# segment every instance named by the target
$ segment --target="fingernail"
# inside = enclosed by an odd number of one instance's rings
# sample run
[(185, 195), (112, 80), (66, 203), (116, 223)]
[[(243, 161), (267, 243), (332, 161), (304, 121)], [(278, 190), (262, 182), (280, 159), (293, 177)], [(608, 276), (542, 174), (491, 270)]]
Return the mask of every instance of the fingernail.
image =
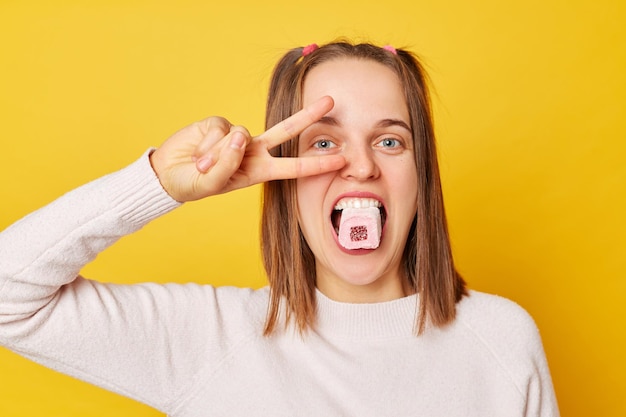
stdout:
[(213, 162), (212, 158), (208, 157), (204, 158), (202, 158), (198, 160), (197, 159), (196, 165), (197, 169), (201, 172), (207, 172), (210, 167), (212, 166)]
[(243, 134), (239, 132), (235, 132), (231, 138), (230, 147), (234, 149), (240, 149), (244, 147), (245, 143), (245, 138)]

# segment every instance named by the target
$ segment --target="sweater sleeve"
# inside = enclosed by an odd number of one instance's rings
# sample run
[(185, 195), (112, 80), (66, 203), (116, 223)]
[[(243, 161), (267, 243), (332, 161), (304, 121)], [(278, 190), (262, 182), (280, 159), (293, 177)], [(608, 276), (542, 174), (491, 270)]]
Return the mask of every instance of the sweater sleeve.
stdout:
[[(206, 349), (206, 332), (199, 332), (189, 324), (191, 315), (210, 314), (211, 288), (192, 285), (166, 285), (144, 284), (130, 286), (105, 284), (87, 280), (78, 275), (81, 268), (118, 239), (139, 229), (151, 220), (179, 206), (162, 188), (151, 167), (147, 152), (141, 159), (121, 170), (80, 187), (12, 225), (0, 234), (0, 344), (34, 361), (161, 409), (166, 408), (171, 398), (197, 366), (193, 349)], [(177, 310), (184, 305), (186, 311), (177, 315)]]

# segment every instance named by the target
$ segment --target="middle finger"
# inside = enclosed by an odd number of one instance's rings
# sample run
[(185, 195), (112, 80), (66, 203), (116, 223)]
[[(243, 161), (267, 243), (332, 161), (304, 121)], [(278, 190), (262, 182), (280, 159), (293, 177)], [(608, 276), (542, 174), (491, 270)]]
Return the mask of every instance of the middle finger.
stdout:
[(272, 127), (260, 135), (255, 138), (263, 141), (267, 144), (268, 150), (284, 142), (297, 136), (305, 129), (316, 122), (332, 109), (334, 105), (333, 99), (329, 96), (325, 96), (297, 112), (291, 116)]

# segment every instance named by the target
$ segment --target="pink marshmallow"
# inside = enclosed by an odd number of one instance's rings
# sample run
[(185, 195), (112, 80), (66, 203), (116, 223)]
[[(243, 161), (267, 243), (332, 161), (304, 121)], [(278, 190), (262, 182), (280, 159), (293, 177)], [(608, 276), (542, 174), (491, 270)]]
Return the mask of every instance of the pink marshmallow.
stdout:
[(376, 249), (379, 245), (382, 232), (380, 210), (376, 207), (369, 207), (365, 208), (349, 208), (343, 209), (339, 227), (338, 239), (341, 246), (347, 249)]

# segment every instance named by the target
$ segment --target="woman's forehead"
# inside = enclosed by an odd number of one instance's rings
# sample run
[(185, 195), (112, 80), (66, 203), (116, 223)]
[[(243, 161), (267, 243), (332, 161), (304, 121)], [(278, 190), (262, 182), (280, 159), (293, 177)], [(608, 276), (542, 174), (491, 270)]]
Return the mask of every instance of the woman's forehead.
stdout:
[(327, 95), (332, 97), (335, 103), (334, 107), (327, 115), (332, 118), (341, 121), (349, 117), (356, 117), (369, 118), (378, 120), (387, 119), (400, 119), (409, 124), (409, 115), (403, 88), (399, 78), (394, 71), (382, 64), (368, 59), (342, 58), (326, 62), (312, 69), (305, 80), (303, 87), (303, 105), (305, 106)]

